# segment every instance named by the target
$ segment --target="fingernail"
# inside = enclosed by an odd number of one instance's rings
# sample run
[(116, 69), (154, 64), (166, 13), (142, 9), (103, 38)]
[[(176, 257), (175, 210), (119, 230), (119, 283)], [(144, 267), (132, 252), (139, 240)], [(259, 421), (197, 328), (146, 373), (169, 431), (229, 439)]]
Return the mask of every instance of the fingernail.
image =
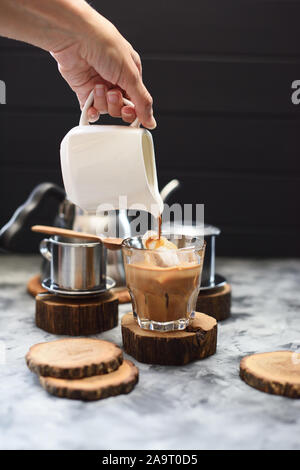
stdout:
[(90, 118), (91, 120), (95, 120), (98, 119), (98, 113), (92, 113), (91, 115), (90, 113)]
[(96, 85), (95, 89), (95, 93), (97, 97), (103, 97), (105, 92), (104, 89), (104, 85)]
[(149, 123), (147, 127), (150, 129), (154, 129), (158, 126), (157, 125), (155, 118), (152, 116), (150, 120), (147, 122)]
[(125, 115), (132, 116), (134, 114), (134, 110), (130, 108), (126, 109), (125, 108), (123, 112)]
[(118, 104), (119, 102), (119, 95), (116, 93), (107, 93), (107, 98), (109, 103), (114, 104)]

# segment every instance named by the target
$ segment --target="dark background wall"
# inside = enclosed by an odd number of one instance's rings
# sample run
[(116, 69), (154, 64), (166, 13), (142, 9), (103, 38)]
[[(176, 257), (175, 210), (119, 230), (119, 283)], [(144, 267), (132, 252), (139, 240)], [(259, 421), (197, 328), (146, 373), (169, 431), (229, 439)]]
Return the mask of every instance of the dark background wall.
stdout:
[[(128, 1), (117, 0), (113, 2), (95, 1), (91, 3), (113, 22), (142, 56), (145, 83), (153, 95), (158, 126), (154, 133), (160, 187), (170, 179), (176, 177), (182, 182), (181, 190), (174, 195), (173, 202), (192, 203), (205, 203), (205, 221), (219, 226), (224, 231), (218, 242), (218, 254), (235, 255), (300, 255), (299, 185), (300, 181), (300, 106), (291, 104), (292, 82), (300, 78), (300, 1), (238, 0), (190, 0), (182, 2), (174, 0)], [(59, 157), (59, 144), (65, 133), (79, 122), (79, 110), (75, 97), (58, 73), (56, 64), (49, 54), (27, 45), (0, 38), (0, 79), (7, 83), (7, 105), (0, 105), (0, 227), (8, 220), (14, 210), (27, 196), (32, 188), (41, 181), (52, 181), (61, 184)]]

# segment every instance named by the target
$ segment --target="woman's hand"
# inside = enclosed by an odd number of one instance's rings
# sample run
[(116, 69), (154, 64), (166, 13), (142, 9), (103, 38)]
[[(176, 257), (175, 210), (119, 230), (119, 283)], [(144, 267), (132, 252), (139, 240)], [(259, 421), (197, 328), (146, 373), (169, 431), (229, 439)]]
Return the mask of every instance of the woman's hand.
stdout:
[[(152, 129), (157, 126), (153, 116), (152, 99), (142, 80), (142, 68), (139, 55), (110, 22), (100, 15), (96, 14), (97, 18), (87, 30), (85, 34), (78, 37), (61, 49), (51, 53), (58, 63), (59, 71), (77, 95), (81, 108), (84, 104), (92, 89), (94, 89), (94, 104), (88, 111), (89, 122), (94, 122), (99, 119), (99, 114), (109, 113), (112, 117), (121, 117), (126, 122), (132, 123), (137, 116), (145, 127)], [(134, 103), (135, 108), (123, 105), (123, 96), (127, 97)]]
[[(53, 0), (49, 1), (33, 0), (0, 0), (0, 34), (12, 38), (21, 40), (37, 46), (49, 51), (58, 63), (59, 69), (62, 75), (77, 95), (81, 108), (93, 88), (95, 95), (94, 105), (89, 109), (88, 114), (91, 121), (97, 120), (100, 113), (108, 113), (115, 117), (121, 116), (125, 122), (132, 122), (137, 116), (142, 124), (146, 127), (152, 129), (156, 126), (152, 109), (152, 98), (143, 84), (141, 62), (138, 54), (112, 24), (97, 12), (83, 0)], [(135, 109), (123, 105), (122, 96), (129, 98), (135, 104)]]

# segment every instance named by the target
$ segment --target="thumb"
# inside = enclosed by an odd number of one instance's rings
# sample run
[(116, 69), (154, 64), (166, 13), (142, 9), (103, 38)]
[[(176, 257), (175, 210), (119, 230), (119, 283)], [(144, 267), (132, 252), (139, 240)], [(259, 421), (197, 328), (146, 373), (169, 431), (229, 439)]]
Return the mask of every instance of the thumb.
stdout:
[(128, 95), (134, 104), (136, 113), (139, 120), (143, 126), (150, 129), (154, 129), (156, 126), (156, 122), (153, 116), (153, 100), (150, 94), (147, 89), (143, 83), (141, 76), (136, 67), (134, 71), (128, 71), (128, 77), (124, 77), (125, 79), (126, 86), (125, 90)]

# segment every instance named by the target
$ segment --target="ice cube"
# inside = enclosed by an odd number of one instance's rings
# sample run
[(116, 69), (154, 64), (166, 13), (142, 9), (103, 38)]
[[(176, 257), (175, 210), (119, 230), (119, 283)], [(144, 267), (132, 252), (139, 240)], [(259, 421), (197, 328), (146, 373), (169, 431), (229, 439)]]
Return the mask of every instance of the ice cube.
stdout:
[(167, 267), (176, 266), (179, 264), (179, 260), (177, 254), (167, 249), (165, 250), (159, 249), (155, 252), (154, 256), (156, 263), (157, 266), (163, 267)]
[(175, 266), (179, 264), (179, 260), (177, 254), (177, 246), (162, 236), (159, 240), (157, 233), (153, 231), (148, 231), (143, 237), (143, 244), (145, 248), (155, 251), (155, 253), (151, 252), (151, 258), (153, 259), (153, 263), (157, 266), (164, 267), (168, 267)]

